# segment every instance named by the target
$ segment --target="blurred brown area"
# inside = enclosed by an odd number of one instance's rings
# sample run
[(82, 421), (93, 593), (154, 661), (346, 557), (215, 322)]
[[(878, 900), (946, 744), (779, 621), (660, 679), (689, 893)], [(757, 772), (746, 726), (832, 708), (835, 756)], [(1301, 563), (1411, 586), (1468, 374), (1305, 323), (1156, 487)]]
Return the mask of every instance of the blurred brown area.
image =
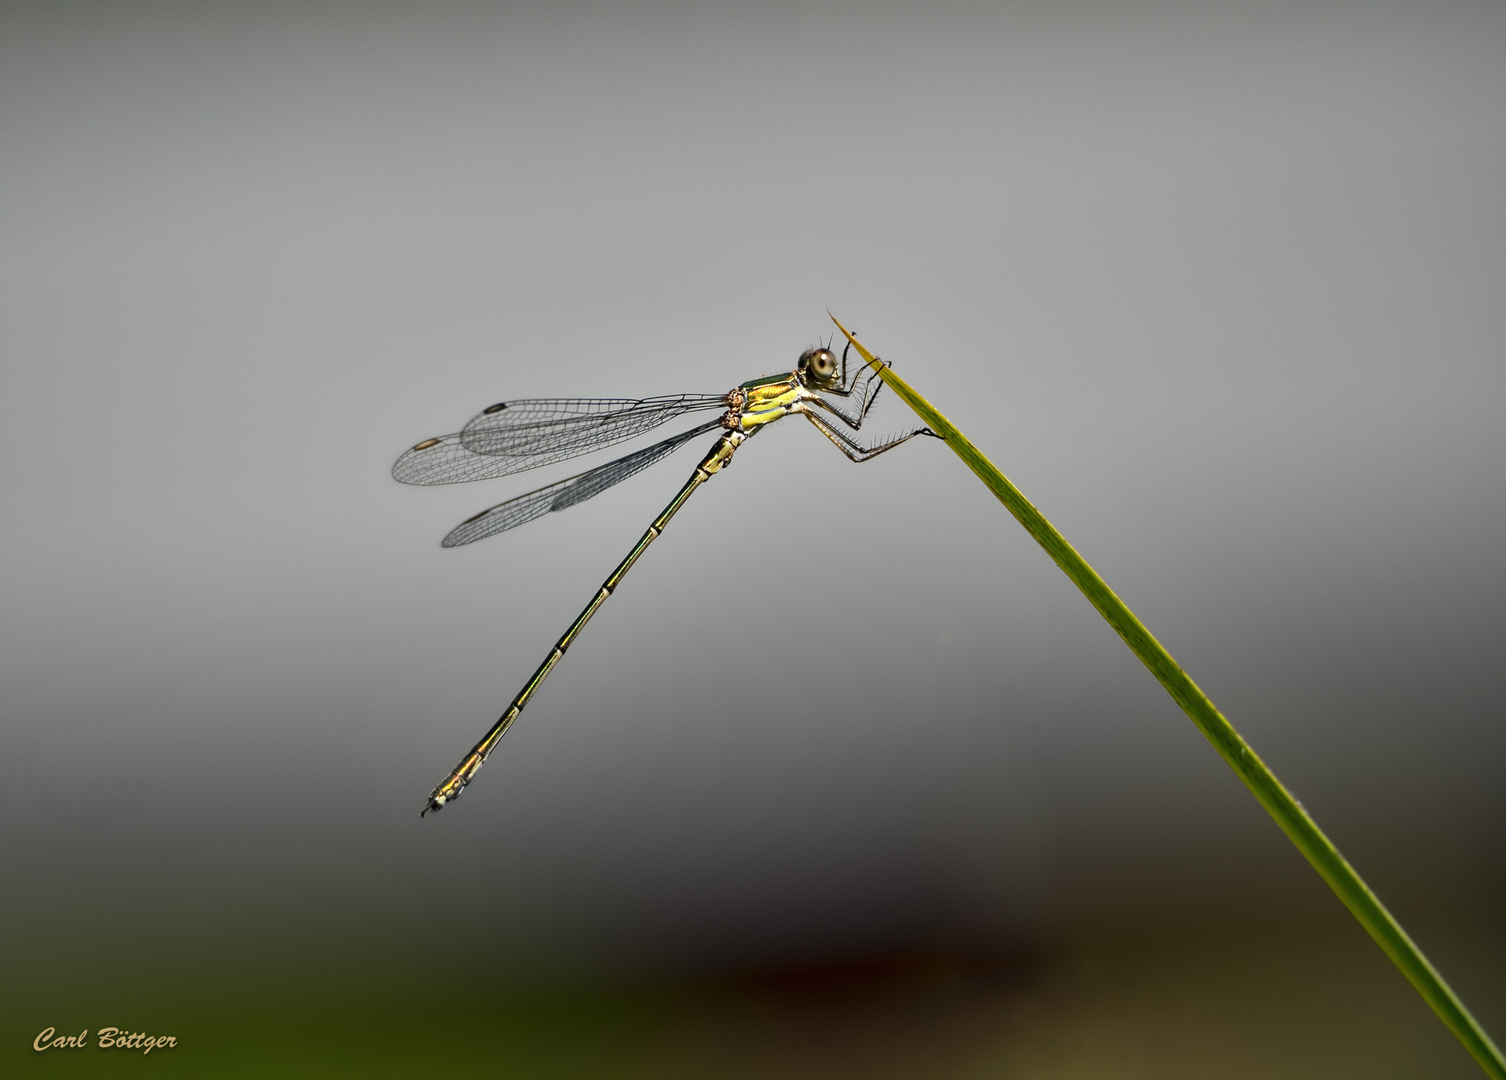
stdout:
[[(1194, 1078), (1475, 1076), (1478, 1069), (1376, 949), (1357, 933), (1323, 939), (1295, 936), (1126, 943), (1003, 962), (920, 954), (766, 972), (713, 985), (674, 1016), (641, 1052), (642, 1075), (852, 1077)], [(1500, 983), (1506, 968), (1497, 947), (1475, 975)]]

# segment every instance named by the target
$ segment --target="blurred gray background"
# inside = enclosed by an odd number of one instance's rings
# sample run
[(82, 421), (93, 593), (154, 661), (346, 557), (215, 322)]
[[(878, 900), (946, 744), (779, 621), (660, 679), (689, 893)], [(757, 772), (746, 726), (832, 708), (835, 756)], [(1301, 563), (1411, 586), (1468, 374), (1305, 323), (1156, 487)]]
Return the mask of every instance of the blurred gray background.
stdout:
[[(192, 983), (196, 1001), (218, 987), (347, 977), (423, 993), (469, 980), (523, 988), (691, 978), (913, 952), (1026, 964), (1197, 941), (1348, 941), (1357, 958), (1334, 994), (1385, 994), (1401, 1018), (1376, 1035), (1472, 1067), (1161, 689), (1058, 570), (942, 444), (927, 439), (855, 468), (802, 423), (779, 424), (691, 502), (582, 637), (456, 809), (419, 821), (423, 797), (494, 718), (695, 462), (691, 450), (586, 505), (468, 549), (441, 551), (440, 536), (471, 513), (578, 467), (447, 489), (405, 489), (387, 475), (398, 452), (503, 398), (713, 392), (783, 369), (841, 318), (967, 432), (1091, 561), (1285, 780), (1498, 1035), (1506, 1028), (1502, 956), (1506, 458), (1506, 13), (1497, 4), (689, 4), (5, 5), (0, 40), (0, 546), (0, 770), (8, 1045), (25, 1043), (84, 987)], [(872, 422), (880, 434), (913, 422), (888, 394)]]

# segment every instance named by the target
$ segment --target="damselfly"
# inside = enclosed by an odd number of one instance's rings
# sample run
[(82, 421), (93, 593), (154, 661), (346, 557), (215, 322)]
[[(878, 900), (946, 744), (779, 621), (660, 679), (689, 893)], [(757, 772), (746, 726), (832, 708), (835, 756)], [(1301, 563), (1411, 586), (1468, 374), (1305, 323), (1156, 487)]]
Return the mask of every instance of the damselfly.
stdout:
[(923, 427), (864, 446), (848, 433), (859, 431), (883, 384), (867, 363), (848, 381), (846, 347), (840, 359), (826, 347), (802, 352), (792, 372), (747, 381), (723, 395), (680, 395), (638, 399), (533, 399), (498, 403), (485, 409), (456, 434), (424, 440), (406, 451), (393, 466), (393, 477), (404, 483), (426, 485), (455, 483), (499, 477), (572, 458), (628, 440), (688, 413), (718, 411), (721, 415), (619, 459), (496, 505), (462, 522), (442, 540), (445, 548), (467, 544), (585, 501), (650, 466), (704, 433), (720, 428), (723, 432), (688, 480), (607, 579), (497, 721), (448, 776), (430, 794), (423, 812), (438, 810), (459, 797), (538, 688), (587, 623), (692, 493), (714, 474), (727, 467), (739, 446), (770, 424), (792, 414), (802, 415), (853, 462), (863, 462), (916, 436), (935, 434)]

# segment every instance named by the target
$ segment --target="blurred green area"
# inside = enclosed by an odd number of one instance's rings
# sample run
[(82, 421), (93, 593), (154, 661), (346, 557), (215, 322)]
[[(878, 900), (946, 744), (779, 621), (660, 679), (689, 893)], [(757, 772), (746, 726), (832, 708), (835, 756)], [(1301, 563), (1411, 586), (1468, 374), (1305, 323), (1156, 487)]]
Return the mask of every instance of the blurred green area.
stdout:
[[(297, 967), (234, 981), (177, 976), (144, 984), (22, 986), (6, 981), (4, 1075), (189, 1077), (486, 1075), (510, 1077), (1029, 1077), (1474, 1077), (1478, 1068), (1361, 932), (1245, 934), (1232, 924), (1223, 934), (1087, 944), (1046, 954), (991, 959), (916, 951), (672, 981), (536, 991), (500, 987), (467, 966), (463, 943), (427, 970), (396, 972), (379, 964)], [(1472, 958), (1455, 975), (1472, 993), (1486, 1022), (1506, 1012), (1506, 942), (1477, 933), (1444, 935), (1446, 953)], [(151, 1052), (98, 1049), (95, 1032), (105, 1025), (178, 1037), (178, 1047)], [(86, 1049), (34, 1052), (30, 1042), (48, 1025), (67, 1033), (90, 1028)]]

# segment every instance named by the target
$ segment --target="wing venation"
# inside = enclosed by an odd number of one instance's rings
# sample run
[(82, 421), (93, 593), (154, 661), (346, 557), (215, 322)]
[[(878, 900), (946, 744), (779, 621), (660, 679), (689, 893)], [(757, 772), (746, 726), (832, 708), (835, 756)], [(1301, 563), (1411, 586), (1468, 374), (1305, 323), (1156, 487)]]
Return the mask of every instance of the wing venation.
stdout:
[(718, 418), (591, 470), (540, 488), (492, 507), (464, 521), (447, 535), (442, 542), (443, 547), (461, 546), (520, 526), (554, 511), (565, 509), (587, 500), (656, 463), (698, 436), (720, 426), (721, 422)]

